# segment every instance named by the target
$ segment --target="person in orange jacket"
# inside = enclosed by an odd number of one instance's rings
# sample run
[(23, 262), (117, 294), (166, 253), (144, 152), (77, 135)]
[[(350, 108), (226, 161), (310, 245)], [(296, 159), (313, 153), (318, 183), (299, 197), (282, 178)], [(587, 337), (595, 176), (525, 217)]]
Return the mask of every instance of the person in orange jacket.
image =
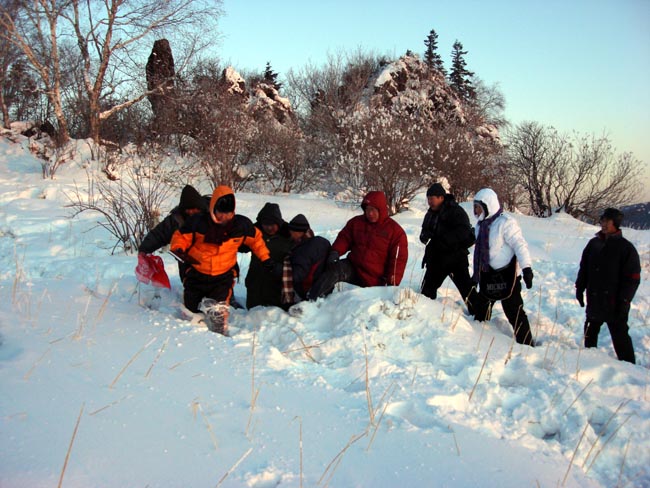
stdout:
[(189, 265), (181, 279), (184, 286), (184, 303), (186, 308), (195, 313), (202, 311), (207, 314), (208, 326), (211, 331), (227, 335), (228, 308), (233, 294), (234, 281), (238, 274), (237, 253), (240, 246), (245, 245), (261, 260), (266, 269), (272, 272), (274, 265), (261, 233), (247, 217), (235, 214), (236, 201), (233, 190), (227, 186), (221, 185), (214, 190), (210, 201), (208, 213), (200, 214), (187, 219), (183, 226), (173, 234), (170, 247), (173, 253)]

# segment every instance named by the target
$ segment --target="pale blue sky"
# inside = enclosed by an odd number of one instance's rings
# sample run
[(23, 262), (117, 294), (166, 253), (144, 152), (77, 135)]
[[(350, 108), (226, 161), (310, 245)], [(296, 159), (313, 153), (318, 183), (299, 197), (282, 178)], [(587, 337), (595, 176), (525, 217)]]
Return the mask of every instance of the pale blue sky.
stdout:
[(506, 115), (511, 122), (534, 120), (561, 130), (600, 135), (606, 133), (619, 151), (630, 151), (647, 166), (643, 200), (650, 201), (650, 0), (548, 0), (544, 1), (508, 0), (459, 0), (455, 1), (425, 0), (322, 0), (313, 2), (293, 0), (223, 0), (224, 14), (220, 28), (222, 39), (218, 55), (239, 69), (262, 70), (268, 60), (281, 77), (290, 68), (297, 69), (310, 62), (321, 66), (329, 52), (352, 51), (358, 48), (392, 56), (402, 55), (407, 49), (422, 54), (426, 36), (433, 27), (438, 34), (439, 52), (448, 68), (453, 43), (458, 38), (466, 51), (467, 68), (489, 84), (498, 83), (506, 98)]

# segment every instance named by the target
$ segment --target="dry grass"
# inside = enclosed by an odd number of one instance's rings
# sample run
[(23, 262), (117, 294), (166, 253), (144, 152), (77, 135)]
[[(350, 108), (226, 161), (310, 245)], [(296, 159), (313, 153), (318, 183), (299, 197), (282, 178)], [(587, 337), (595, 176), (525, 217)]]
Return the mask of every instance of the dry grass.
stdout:
[(90, 413), (89, 412), (89, 416), (93, 416), (111, 407), (116, 405), (125, 400), (133, 397), (133, 395), (127, 395), (118, 400), (116, 400), (105, 406)]
[(635, 413), (630, 413), (625, 419), (614, 431), (607, 439), (596, 453), (593, 458), (586, 470), (585, 473), (588, 473), (593, 466), (598, 457), (609, 443), (616, 435), (619, 431)]
[(488, 358), (488, 356), (494, 341), (494, 337), (493, 337), (486, 352), (481, 368), (476, 380), (470, 393), (469, 396), (468, 402), (471, 402), (474, 392), (479, 382), (480, 378), (482, 374)]
[(302, 345), (302, 348), (297, 348), (286, 350), (281, 353), (286, 356), (293, 352), (303, 352), (311, 360), (315, 363), (319, 363), (318, 362), (311, 353), (311, 349), (319, 348), (323, 344), (327, 341), (321, 342), (317, 344), (311, 345), (306, 344), (303, 339), (297, 331), (294, 328), (290, 327), (289, 328), (296, 336)]
[(192, 403), (192, 409), (195, 419), (197, 411), (201, 416), (201, 417), (205, 424), (215, 449), (217, 451), (219, 447), (217, 439), (212, 427), (204, 413), (201, 405), (197, 398)]
[(578, 449), (581, 444), (587, 430), (589, 426), (590, 425), (588, 421), (587, 421), (577, 444), (573, 452), (569, 465), (562, 481), (562, 486), (565, 486), (566, 482), (567, 479), (574, 462)]
[(593, 379), (590, 379), (589, 381), (583, 388), (576, 397), (571, 403), (565, 410), (562, 415), (564, 418), (568, 412), (571, 408), (577, 401), (580, 397), (587, 389), (591, 384), (593, 381)]
[(236, 469), (239, 464), (245, 460), (252, 451), (254, 449), (251, 447), (241, 456), (222, 477), (217, 484), (215, 488), (218, 488), (232, 472)]
[(29, 380), (34, 370), (51, 351), (51, 348), (49, 348), (37, 359), (29, 370), (23, 377), (24, 380)]
[(250, 412), (245, 432), (246, 437), (250, 438), (249, 433), (256, 404), (259, 395), (260, 389), (256, 385), (256, 352), (257, 330), (257, 325), (253, 332), (252, 344), (252, 348), (251, 383), (251, 399)]
[(58, 484), (58, 488), (61, 488), (72, 448), (76, 437), (81, 418), (83, 414), (85, 402), (81, 407), (75, 426), (73, 432), (71, 440), (68, 448), (63, 466), (61, 472)]
[(158, 339), (155, 337), (144, 345), (139, 351), (134, 354), (131, 358), (120, 371), (118, 374), (108, 387), (112, 389), (129, 366), (136, 360), (138, 356), (152, 344)]
[(325, 479), (323, 486), (328, 486), (331, 481), (333, 476), (341, 461), (345, 453), (353, 444), (357, 442), (364, 437), (368, 435), (368, 427), (365, 431), (360, 434), (353, 435), (348, 442), (339, 452), (332, 460), (328, 465), (323, 473), (319, 479), (317, 484), (321, 485)]
[(165, 340), (162, 345), (159, 349), (151, 365), (147, 371), (145, 375), (145, 378), (149, 378), (150, 375), (152, 370), (164, 351), (169, 341), (170, 337), (168, 336)]
[(459, 446), (455, 432), (450, 424), (449, 426), (448, 424), (448, 428), (451, 433), (452, 433), (456, 449), (457, 453), (459, 457), (461, 456), (461, 452)]

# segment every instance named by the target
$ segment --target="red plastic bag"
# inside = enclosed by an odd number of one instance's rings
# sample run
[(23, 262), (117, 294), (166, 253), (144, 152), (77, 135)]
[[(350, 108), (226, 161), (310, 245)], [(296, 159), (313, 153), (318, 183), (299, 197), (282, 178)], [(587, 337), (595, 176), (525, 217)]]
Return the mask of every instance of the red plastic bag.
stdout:
[(135, 274), (138, 281), (157, 287), (167, 288), (171, 288), (170, 282), (167, 274), (164, 269), (164, 264), (161, 257), (149, 254), (139, 253), (138, 256), (138, 264), (135, 269)]

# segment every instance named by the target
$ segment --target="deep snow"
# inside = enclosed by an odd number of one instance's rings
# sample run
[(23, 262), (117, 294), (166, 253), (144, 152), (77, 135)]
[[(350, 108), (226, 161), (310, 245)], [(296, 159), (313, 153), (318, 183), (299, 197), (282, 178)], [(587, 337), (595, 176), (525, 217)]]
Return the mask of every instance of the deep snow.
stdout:
[[(632, 307), (630, 324), (638, 365), (617, 362), (605, 326), (596, 351), (580, 347), (584, 312), (575, 301), (573, 288), (580, 252), (597, 229), (561, 214), (545, 220), (517, 215), (534, 259), (535, 287), (524, 292), (525, 307), (539, 346), (535, 349), (512, 343), (512, 331), (498, 305), (491, 323), (479, 324), (466, 315), (454, 285), (447, 280), (435, 302), (416, 293), (422, 276), (419, 228), (427, 205), (423, 194), (414, 201), (411, 210), (395, 217), (409, 237), (409, 264), (401, 287), (361, 289), (345, 285), (325, 300), (305, 304), (298, 318), (272, 307), (232, 311), (230, 339), (190, 325), (179, 312), (181, 288), (173, 258), (163, 255), (173, 286), (154, 299), (154, 290), (134, 280), (135, 255), (109, 255), (114, 241), (90, 213), (71, 220), (65, 192), (87, 179), (82, 156), (60, 168), (54, 180), (42, 180), (40, 164), (25, 147), (1, 138), (0, 151), (0, 487), (74, 487), (274, 487), (322, 486), (405, 487), (650, 486), (649, 315), (650, 231), (623, 230), (642, 257), (642, 283)], [(360, 212), (354, 206), (338, 204), (319, 195), (264, 195), (238, 193), (238, 212), (253, 218), (266, 200), (279, 203), (286, 220), (304, 212), (316, 233), (332, 240), (348, 218)], [(234, 290), (241, 303), (246, 298), (242, 280)], [(250, 257), (240, 254), (240, 265), (244, 276)], [(174, 195), (165, 211), (177, 203)]]

